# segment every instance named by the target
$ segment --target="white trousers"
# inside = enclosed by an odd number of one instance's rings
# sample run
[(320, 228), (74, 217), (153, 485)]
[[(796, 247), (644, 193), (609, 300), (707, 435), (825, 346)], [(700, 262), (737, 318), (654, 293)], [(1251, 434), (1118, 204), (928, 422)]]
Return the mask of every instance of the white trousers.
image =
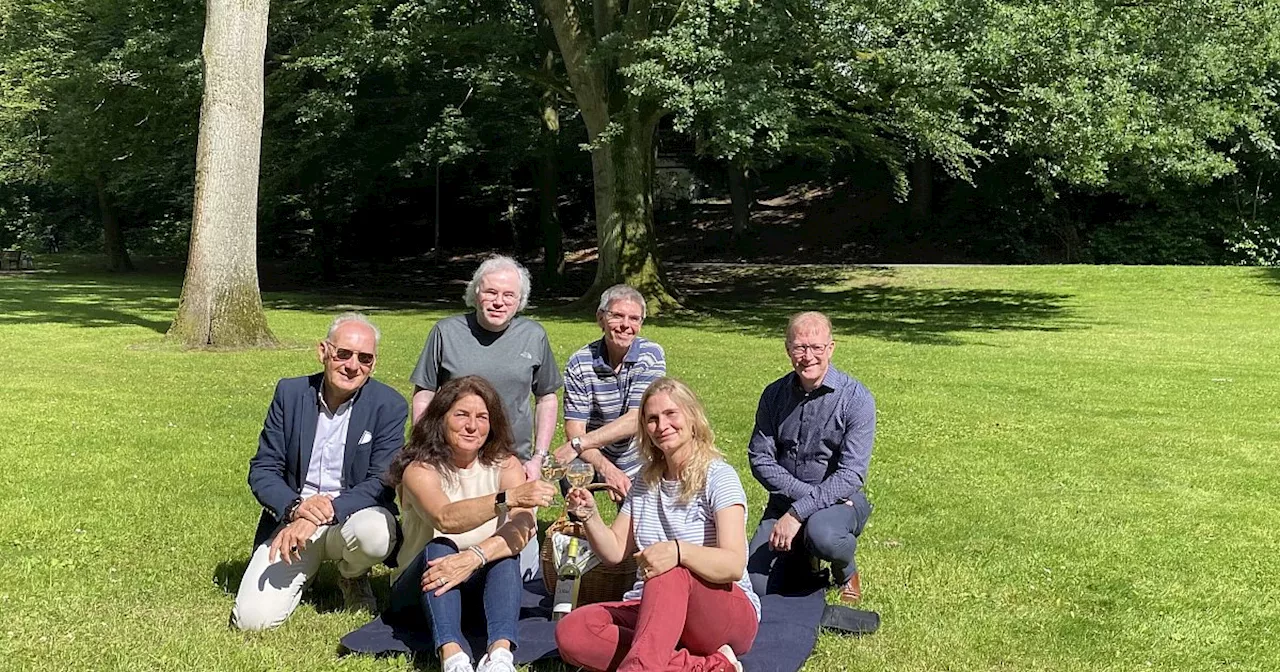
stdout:
[(358, 577), (386, 558), (396, 543), (396, 527), (394, 518), (386, 508), (370, 507), (353, 513), (344, 524), (319, 527), (301, 552), (301, 560), (287, 564), (279, 556), (273, 563), (268, 559), (270, 543), (283, 526), (278, 527), (269, 540), (256, 548), (241, 581), (231, 618), (232, 625), (243, 630), (261, 630), (275, 627), (283, 623), (298, 605), (305, 585), (318, 571), (322, 561), (329, 560), (336, 561), (339, 574), (346, 578)]

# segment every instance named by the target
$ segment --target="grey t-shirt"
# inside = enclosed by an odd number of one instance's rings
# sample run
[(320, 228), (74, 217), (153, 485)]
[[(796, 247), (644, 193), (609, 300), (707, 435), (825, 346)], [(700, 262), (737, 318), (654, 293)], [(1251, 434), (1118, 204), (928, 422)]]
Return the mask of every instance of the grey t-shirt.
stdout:
[(443, 318), (432, 327), (410, 381), (420, 388), (434, 391), (450, 379), (467, 375), (480, 375), (493, 385), (503, 401), (504, 409), (512, 426), (516, 452), (521, 461), (531, 457), (534, 420), (530, 395), (541, 396), (555, 392), (564, 384), (544, 329), (538, 322), (517, 315), (503, 332), (490, 332), (480, 326), (474, 313)]

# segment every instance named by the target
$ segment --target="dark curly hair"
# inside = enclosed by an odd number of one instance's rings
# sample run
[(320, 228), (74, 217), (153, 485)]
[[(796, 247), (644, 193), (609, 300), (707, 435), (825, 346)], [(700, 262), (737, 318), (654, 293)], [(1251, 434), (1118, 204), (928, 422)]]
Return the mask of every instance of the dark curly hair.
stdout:
[(409, 465), (420, 462), (430, 465), (444, 478), (452, 479), (458, 470), (452, 459), (452, 448), (446, 439), (447, 414), (457, 401), (468, 395), (476, 395), (485, 403), (489, 416), (489, 434), (479, 453), (479, 461), (486, 466), (497, 464), (513, 454), (513, 434), (499, 395), (491, 384), (482, 377), (472, 375), (449, 380), (438, 389), (424, 413), (413, 426), (409, 441), (395, 457), (389, 469), (388, 484), (396, 488), (402, 481), (404, 472)]

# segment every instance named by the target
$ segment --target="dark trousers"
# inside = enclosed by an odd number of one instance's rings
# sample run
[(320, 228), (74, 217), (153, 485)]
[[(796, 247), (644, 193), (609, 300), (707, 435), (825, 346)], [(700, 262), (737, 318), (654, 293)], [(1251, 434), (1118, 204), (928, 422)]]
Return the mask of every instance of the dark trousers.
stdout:
[(517, 629), (522, 591), (518, 556), (496, 560), (479, 569), (463, 583), (437, 597), (433, 591), (423, 592), (421, 582), (428, 560), (444, 557), (459, 552), (453, 542), (440, 537), (431, 541), (398, 578), (391, 590), (390, 618), (399, 622), (417, 622), (423, 618), (431, 631), (437, 652), (445, 643), (463, 643), (464, 617), (483, 620), (489, 646), (499, 639), (510, 640), (513, 649), (517, 644)]
[(809, 570), (809, 559), (813, 557), (830, 562), (833, 580), (840, 584), (847, 582), (857, 570), (855, 560), (857, 540), (871, 512), (871, 506), (860, 489), (849, 498), (849, 503), (839, 503), (816, 512), (805, 521), (793, 542), (790, 552), (780, 553), (769, 548), (769, 540), (776, 522), (790, 508), (790, 502), (776, 497), (771, 497), (756, 531), (749, 545), (747, 570), (754, 589), (760, 595), (779, 591), (788, 577), (796, 577)]

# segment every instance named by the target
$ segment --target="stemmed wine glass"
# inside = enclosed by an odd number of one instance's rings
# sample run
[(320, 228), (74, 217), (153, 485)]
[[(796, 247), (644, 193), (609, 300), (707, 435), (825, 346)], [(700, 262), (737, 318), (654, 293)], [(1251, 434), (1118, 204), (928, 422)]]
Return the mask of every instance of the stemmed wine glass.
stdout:
[[(576, 459), (565, 468), (565, 476), (573, 488), (585, 488), (594, 481), (595, 471), (592, 465), (580, 459)], [(575, 510), (575, 514), (580, 513)]]

